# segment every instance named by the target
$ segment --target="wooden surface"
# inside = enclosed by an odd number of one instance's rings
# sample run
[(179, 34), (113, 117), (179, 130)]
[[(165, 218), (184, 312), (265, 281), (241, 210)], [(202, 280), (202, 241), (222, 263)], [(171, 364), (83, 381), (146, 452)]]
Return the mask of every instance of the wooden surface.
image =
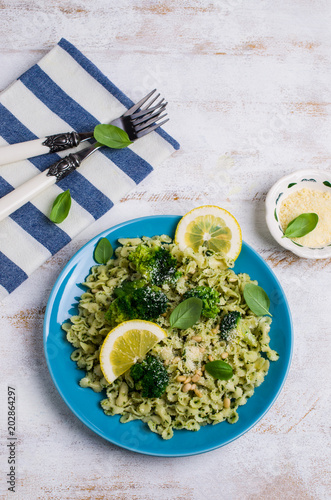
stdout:
[[(264, 201), (267, 191), (280, 176), (302, 168), (330, 169), (331, 151), (330, 129), (330, 23), (331, 5), (328, 0), (260, 0), (166, 1), (46, 0), (35, 2), (24, 0), (0, 0), (0, 89), (4, 88), (42, 56), (63, 36), (75, 44), (134, 100), (156, 86), (168, 100), (171, 119), (166, 129), (181, 142), (182, 148), (107, 214), (46, 263), (0, 305), (1, 331), (1, 402), (5, 402), (7, 386), (13, 384), (18, 392), (18, 472), (17, 493), (6, 492), (5, 477), (7, 466), (5, 453), (1, 459), (1, 498), (66, 500), (73, 499), (209, 500), (213, 498), (275, 500), (280, 498), (297, 500), (330, 498), (330, 260), (310, 261), (300, 259), (279, 247), (269, 234), (264, 219)], [(244, 237), (272, 267), (285, 290), (292, 310), (295, 332), (294, 356), (290, 373), (280, 397), (262, 421), (248, 433), (228, 446), (201, 456), (173, 459), (164, 459), (138, 455), (113, 446), (90, 431), (72, 414), (60, 397), (51, 381), (43, 354), (42, 335), (43, 316), (48, 296), (57, 276), (70, 257), (90, 238), (114, 224), (135, 217), (153, 214), (182, 214), (194, 207), (205, 203), (218, 204), (231, 211), (241, 224)], [(1, 404), (1, 445), (6, 443), (6, 408)]]

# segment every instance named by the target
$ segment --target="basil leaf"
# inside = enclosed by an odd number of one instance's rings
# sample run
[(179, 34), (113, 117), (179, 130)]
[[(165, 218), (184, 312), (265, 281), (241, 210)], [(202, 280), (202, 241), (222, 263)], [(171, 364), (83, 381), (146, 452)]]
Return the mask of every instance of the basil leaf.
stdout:
[(213, 378), (223, 380), (229, 380), (233, 375), (233, 370), (231, 366), (227, 363), (223, 361), (219, 360), (216, 360), (205, 364), (205, 369)]
[(284, 233), (283, 237), (292, 238), (300, 237), (304, 236), (312, 231), (316, 226), (318, 222), (319, 218), (316, 213), (303, 213), (291, 221), (288, 225)]
[(71, 207), (71, 198), (70, 191), (66, 189), (66, 191), (58, 195), (54, 201), (49, 218), (53, 222), (58, 224), (64, 221), (68, 215)]
[(123, 130), (113, 125), (109, 124), (98, 124), (94, 129), (94, 137), (98, 142), (111, 148), (117, 149), (121, 149), (126, 147), (133, 143), (129, 138), (128, 134)]
[(187, 329), (194, 325), (200, 318), (203, 304), (202, 300), (196, 297), (192, 297), (185, 300), (178, 305), (172, 312), (170, 316), (170, 324), (172, 328)]
[(102, 264), (106, 264), (113, 254), (113, 249), (111, 244), (107, 238), (101, 238), (98, 242), (95, 249), (94, 254), (94, 258), (97, 263)]
[(263, 316), (268, 314), (268, 315), (272, 316), (269, 311), (270, 304), (270, 300), (263, 288), (257, 285), (251, 283), (247, 283), (245, 287), (243, 293), (246, 303), (253, 313), (254, 313), (258, 316)]

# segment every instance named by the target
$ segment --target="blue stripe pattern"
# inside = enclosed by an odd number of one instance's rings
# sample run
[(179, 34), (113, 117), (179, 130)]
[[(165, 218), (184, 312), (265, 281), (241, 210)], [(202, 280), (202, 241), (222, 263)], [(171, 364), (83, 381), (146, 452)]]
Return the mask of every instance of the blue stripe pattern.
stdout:
[(7, 257), (0, 251), (0, 283), (10, 294), (16, 288), (24, 281), (28, 278), (25, 272)]
[(55, 224), (50, 221), (46, 216), (35, 207), (32, 203), (28, 202), (22, 207), (15, 211), (10, 217), (28, 233), (46, 248), (50, 251), (52, 255), (59, 251), (62, 247), (69, 243), (72, 239), (66, 233)]
[(0, 103), (0, 135), (10, 144), (32, 140), (38, 138), (15, 117), (7, 108)]
[[(61, 189), (66, 190), (70, 188), (70, 192), (73, 199), (96, 219), (100, 218), (103, 215), (113, 206), (113, 202), (76, 170), (68, 177), (60, 181), (58, 185)], [(6, 108), (0, 102), (0, 135), (10, 144), (21, 142), (28, 140), (34, 140), (38, 138), (27, 128)], [(37, 168), (41, 171), (43, 171), (61, 158), (56, 154), (48, 154), (32, 158), (29, 161)]]
[[(128, 109), (135, 104), (131, 100), (100, 71), (94, 64), (81, 53), (78, 49), (69, 42), (62, 38), (58, 45), (74, 58), (82, 67), (88, 73), (96, 80), (107, 90), (113, 95)], [(168, 134), (162, 129), (157, 129), (156, 132), (163, 138), (172, 145), (175, 150), (178, 150), (180, 147), (179, 143), (176, 141)]]
[(70, 176), (66, 177), (57, 183), (60, 188), (64, 190), (70, 189), (70, 193), (73, 199), (74, 199), (87, 211), (93, 216), (96, 220), (106, 213), (114, 204), (108, 197), (95, 187), (91, 182), (76, 171), (73, 171)]
[(93, 130), (95, 126), (99, 123), (93, 116), (63, 91), (37, 64), (25, 72), (19, 79), (31, 92), (53, 112), (72, 127), (75, 131), (86, 132)]
[(14, 189), (7, 181), (0, 176), (0, 198), (4, 196), (10, 192)]
[[(45, 215), (29, 202), (14, 212), (10, 216), (15, 222), (40, 243), (49, 250), (52, 255), (58, 251), (71, 240), (67, 234), (55, 224), (50, 221)], [(12, 186), (2, 178), (0, 176), (0, 195), (1, 197), (13, 190)]]

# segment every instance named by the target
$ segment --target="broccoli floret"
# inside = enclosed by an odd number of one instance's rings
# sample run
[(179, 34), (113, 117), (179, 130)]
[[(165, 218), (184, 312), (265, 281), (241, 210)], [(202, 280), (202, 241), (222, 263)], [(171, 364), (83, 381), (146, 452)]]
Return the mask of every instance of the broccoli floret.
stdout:
[(199, 286), (186, 292), (184, 295), (185, 298), (196, 297), (201, 299), (203, 303), (202, 311), (202, 315), (209, 318), (215, 318), (220, 311), (219, 305), (219, 296), (218, 292), (214, 289), (206, 286)]
[(130, 261), (134, 264), (136, 271), (140, 273), (147, 281), (155, 285), (160, 286), (165, 283), (173, 283), (176, 281), (180, 274), (176, 272), (176, 268), (177, 262), (176, 258), (172, 256), (170, 252), (161, 246), (149, 247), (141, 243), (128, 257)]
[(153, 320), (157, 318), (167, 310), (168, 304), (168, 298), (158, 287), (154, 286), (151, 287), (147, 286), (146, 287), (140, 288), (133, 292), (132, 297), (131, 303), (137, 314), (137, 318), (149, 321)]
[(131, 282), (124, 282), (121, 287), (117, 288), (114, 292), (116, 297), (110, 305), (105, 315), (107, 322), (114, 326), (124, 321), (135, 319), (140, 319), (148, 321), (154, 320), (166, 311), (168, 304), (167, 296), (156, 286), (147, 286), (143, 279)]
[(241, 317), (240, 313), (236, 311), (232, 311), (228, 313), (223, 317), (220, 327), (220, 335), (222, 339), (227, 341), (234, 337), (236, 335), (236, 331), (238, 327)]
[(120, 287), (119, 287), (114, 290), (114, 294), (118, 297), (125, 296), (130, 294), (135, 290), (143, 287), (147, 285), (146, 281), (142, 279), (138, 279), (140, 280), (133, 280), (135, 281), (127, 280), (123, 281)]
[(121, 296), (116, 298), (110, 305), (106, 313), (105, 314), (105, 318), (107, 322), (114, 326), (127, 320), (134, 319), (134, 312), (132, 307), (130, 298), (125, 296)]
[(130, 372), (130, 374), (133, 380), (136, 382), (142, 379), (142, 378), (144, 374), (144, 369), (142, 363), (136, 363), (131, 367)]
[(169, 381), (169, 376), (163, 364), (155, 357), (150, 355), (141, 363), (137, 363), (131, 367), (130, 374), (136, 384), (135, 385), (142, 388), (142, 397), (156, 398), (160, 397), (164, 393)]

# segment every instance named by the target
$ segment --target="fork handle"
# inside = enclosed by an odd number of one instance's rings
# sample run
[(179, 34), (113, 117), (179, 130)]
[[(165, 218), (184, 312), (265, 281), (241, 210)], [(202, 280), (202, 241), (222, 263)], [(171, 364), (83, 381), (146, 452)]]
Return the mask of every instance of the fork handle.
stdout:
[(93, 145), (83, 149), (80, 152), (68, 155), (53, 164), (46, 170), (32, 178), (0, 199), (0, 221), (21, 207), (26, 203), (30, 201), (48, 187), (54, 184), (64, 178), (74, 170), (79, 167), (82, 161), (99, 149), (103, 145), (96, 143)]
[(21, 207), (26, 203), (30, 201), (48, 187), (54, 184), (59, 180), (63, 178), (78, 167), (81, 162), (80, 158), (76, 158), (77, 154), (70, 154), (52, 165), (46, 170), (35, 176), (0, 199), (0, 221)]
[(47, 175), (47, 170), (37, 175), (32, 178), (0, 199), (0, 221), (21, 207), (26, 203), (30, 201), (48, 187), (56, 182), (56, 177)]
[(50, 152), (50, 148), (44, 144), (46, 138), (41, 138), (43, 139), (38, 139), (21, 143), (14, 144), (6, 146), (0, 147), (0, 165), (7, 164), (22, 160), (36, 156), (45, 154)]
[(83, 141), (85, 141), (93, 137), (93, 132), (83, 133), (69, 132), (67, 133), (57, 134), (34, 140), (0, 147), (0, 165), (11, 163), (44, 154), (50, 153), (54, 153), (76, 147)]

